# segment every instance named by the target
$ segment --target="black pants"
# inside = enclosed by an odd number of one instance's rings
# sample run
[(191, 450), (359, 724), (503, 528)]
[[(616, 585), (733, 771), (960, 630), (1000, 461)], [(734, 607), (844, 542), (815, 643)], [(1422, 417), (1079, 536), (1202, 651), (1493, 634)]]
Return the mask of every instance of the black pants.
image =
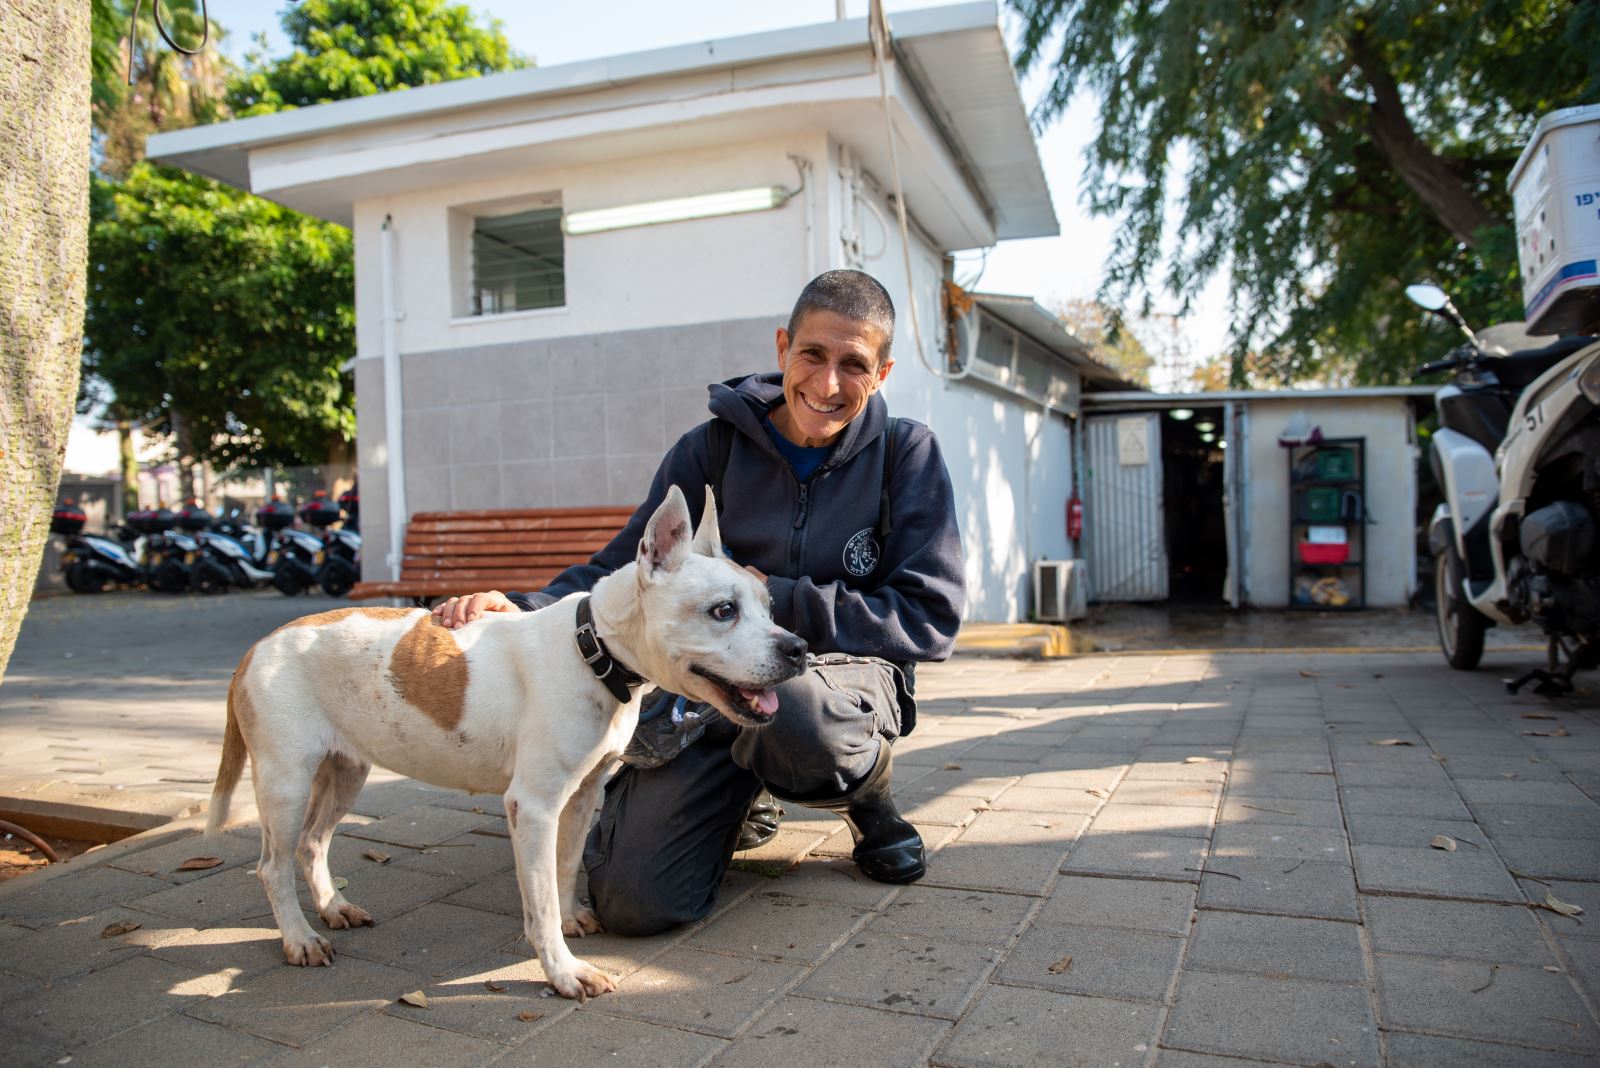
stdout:
[(772, 724), (758, 728), (737, 726), (719, 716), (712, 721), (704, 736), (668, 763), (652, 769), (625, 767), (607, 785), (601, 814), (587, 841), (584, 860), (594, 909), (610, 932), (643, 937), (703, 917), (711, 910), (748, 807), (765, 782), (785, 797), (831, 798), (845, 795), (870, 773), (881, 748), (899, 735), (900, 716), (894, 667), (881, 660), (831, 655), (816, 658), (807, 673), (778, 687), (779, 707)]

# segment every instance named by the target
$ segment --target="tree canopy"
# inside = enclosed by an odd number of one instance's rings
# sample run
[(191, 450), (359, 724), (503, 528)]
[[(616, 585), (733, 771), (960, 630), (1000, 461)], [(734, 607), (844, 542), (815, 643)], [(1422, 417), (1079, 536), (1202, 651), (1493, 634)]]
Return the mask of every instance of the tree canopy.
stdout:
[[(1034, 117), (1048, 123), (1083, 89), (1100, 98), (1100, 127), (1089, 152), (1087, 194), (1090, 210), (1121, 219), (1102, 296), (1115, 305), (1164, 286), (1189, 303), (1219, 270), (1229, 276), (1236, 381), (1245, 373), (1245, 354), (1257, 352), (1274, 377), (1287, 380), (1335, 368), (1360, 382), (1398, 381), (1448, 336), (1403, 300), (1403, 286), (1426, 277), (1448, 287), (1465, 315), (1479, 323), (1522, 316), (1507, 176), (1538, 118), (1552, 109), (1600, 100), (1600, 5), (1588, 0), (1400, 0), (1380, 5), (1284, 0), (1262, 4), (1109, 2), (1105, 0), (1008, 0), (1023, 22), (1018, 67), (1049, 66), (1049, 80)], [(1169, 192), (1182, 202), (1175, 231), (1165, 219)]]
[[(85, 325), (84, 371), (109, 388), (120, 416), (175, 435), (180, 457), (221, 464), (317, 464), (354, 436), (352, 378), (339, 368), (354, 354), (352, 241), (347, 230), (195, 175), (131, 160), (123, 178), (100, 177), (92, 184), (89, 304)], [(521, 64), (495, 23), (481, 27), (466, 5), (430, 0), (304, 0), (281, 16), (295, 50), (280, 59), (254, 58), (217, 99), (185, 111), (161, 104), (154, 128), (170, 128), (229, 114), (250, 114), (464, 77)]]
[(1094, 358), (1115, 370), (1124, 378), (1141, 386), (1148, 387), (1155, 358), (1146, 348), (1125, 320), (1121, 311), (1094, 300), (1068, 299), (1050, 307), (1060, 322), (1091, 348)]
[(86, 370), (111, 384), (121, 408), (161, 433), (177, 433), (174, 412), (188, 425), (182, 428), (195, 456), (219, 464), (294, 464), (326, 459), (333, 440), (353, 437), (354, 416), (340, 364), (354, 349), (350, 232), (206, 179), (143, 162), (120, 184), (97, 178), (92, 191), (91, 266), (86, 334), (95, 342), (85, 355)]
[(230, 86), (227, 101), (237, 115), (247, 116), (520, 68), (526, 62), (511, 49), (498, 20), (488, 19), (483, 25), (466, 5), (437, 0), (304, 0), (282, 12), (281, 23), (294, 49), (288, 56), (254, 67)]

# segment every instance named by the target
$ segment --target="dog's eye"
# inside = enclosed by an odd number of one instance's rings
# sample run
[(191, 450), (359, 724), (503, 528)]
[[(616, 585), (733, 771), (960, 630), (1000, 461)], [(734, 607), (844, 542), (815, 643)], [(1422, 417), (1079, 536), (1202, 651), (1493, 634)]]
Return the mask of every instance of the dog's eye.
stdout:
[(712, 607), (709, 611), (710, 616), (716, 621), (725, 622), (733, 619), (738, 615), (736, 606), (732, 601), (720, 603)]

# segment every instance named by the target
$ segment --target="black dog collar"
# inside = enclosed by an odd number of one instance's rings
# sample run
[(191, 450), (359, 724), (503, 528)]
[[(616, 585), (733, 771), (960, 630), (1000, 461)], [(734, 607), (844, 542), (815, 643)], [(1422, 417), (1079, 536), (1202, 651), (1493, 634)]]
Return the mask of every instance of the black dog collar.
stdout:
[(632, 698), (632, 688), (642, 685), (646, 680), (626, 667), (613, 657), (595, 630), (589, 596), (585, 595), (578, 603), (576, 609), (577, 627), (575, 637), (580, 654), (593, 673), (619, 702), (628, 703)]

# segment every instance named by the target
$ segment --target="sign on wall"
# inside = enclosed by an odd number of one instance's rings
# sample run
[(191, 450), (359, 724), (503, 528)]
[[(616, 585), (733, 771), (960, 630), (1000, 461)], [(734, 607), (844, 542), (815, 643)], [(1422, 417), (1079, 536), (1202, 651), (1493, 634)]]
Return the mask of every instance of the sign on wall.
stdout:
[(1150, 457), (1149, 440), (1150, 418), (1143, 416), (1128, 418), (1119, 418), (1116, 422), (1116, 431), (1119, 462), (1121, 466), (1142, 466), (1148, 464)]

